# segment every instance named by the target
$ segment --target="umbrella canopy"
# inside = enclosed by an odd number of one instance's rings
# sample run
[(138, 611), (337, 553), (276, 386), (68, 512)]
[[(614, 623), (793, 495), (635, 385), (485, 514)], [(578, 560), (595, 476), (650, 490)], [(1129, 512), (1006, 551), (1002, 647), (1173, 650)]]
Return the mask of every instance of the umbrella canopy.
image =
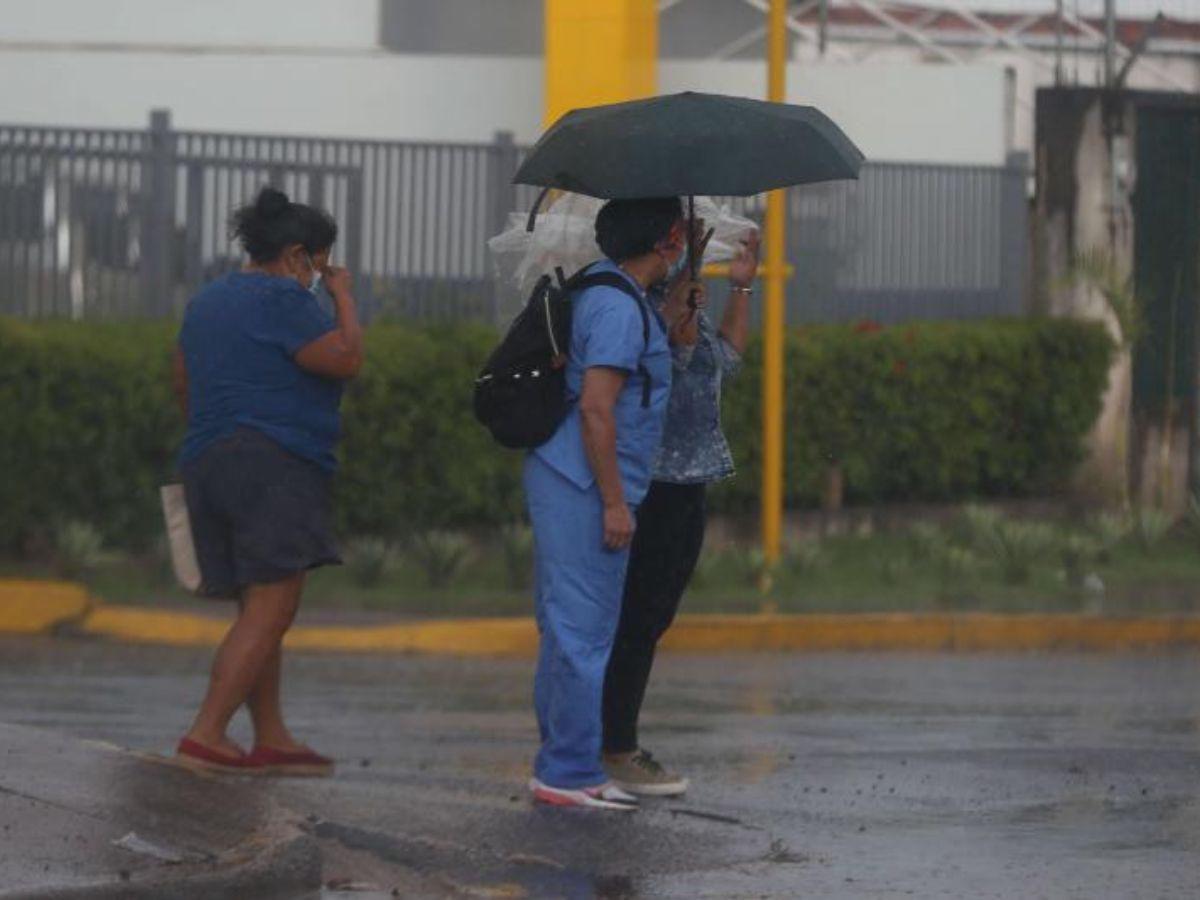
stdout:
[(607, 199), (677, 195), (746, 196), (785, 186), (856, 178), (864, 156), (836, 124), (815, 108), (722, 95), (688, 92), (642, 100), (574, 110), (563, 116), (542, 136), (513, 178), (516, 183), (555, 188)]

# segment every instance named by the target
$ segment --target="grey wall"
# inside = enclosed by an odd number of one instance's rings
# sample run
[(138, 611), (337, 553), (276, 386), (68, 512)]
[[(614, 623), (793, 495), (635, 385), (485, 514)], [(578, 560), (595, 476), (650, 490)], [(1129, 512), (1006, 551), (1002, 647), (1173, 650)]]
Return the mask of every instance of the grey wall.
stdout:
[[(380, 42), (385, 48), (404, 53), (456, 54), (541, 55), (543, 44), (543, 0), (380, 0)], [(660, 55), (665, 58), (703, 58), (764, 23), (764, 15), (738, 0), (689, 0), (667, 10), (660, 18)], [(758, 58), (762, 54), (763, 42), (759, 40), (734, 57)]]
[(386, 49), (407, 53), (526, 55), (541, 55), (543, 46), (543, 23), (542, 0), (380, 0), (380, 42)]

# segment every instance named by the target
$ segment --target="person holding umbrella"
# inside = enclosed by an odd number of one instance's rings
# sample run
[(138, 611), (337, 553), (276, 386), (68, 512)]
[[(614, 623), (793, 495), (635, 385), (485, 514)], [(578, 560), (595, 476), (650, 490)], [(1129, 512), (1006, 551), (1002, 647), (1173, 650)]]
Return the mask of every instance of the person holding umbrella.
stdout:
[[(692, 199), (695, 195), (746, 196), (794, 185), (857, 177), (864, 155), (830, 118), (813, 108), (723, 95), (686, 92), (677, 94), (574, 110), (561, 117), (539, 140), (514, 176), (515, 183), (573, 192), (607, 200), (666, 195), (688, 198), (688, 222), (675, 223), (651, 244), (638, 247), (637, 278), (642, 289), (660, 280), (680, 263), (685, 243), (691, 248), (691, 281), (696, 282), (701, 253)], [(561, 652), (545, 640), (545, 616), (539, 611), (544, 637), (539, 667), (570, 676), (540, 682), (553, 693), (538, 693), (539, 721), (543, 729), (543, 754), (559, 740), (546, 727), (558, 728), (542, 714), (586, 697), (588, 704), (570, 715), (571, 753), (566, 759), (580, 769), (555, 772), (582, 786), (605, 775), (598, 759), (585, 756), (595, 746), (598, 757), (600, 721), (591, 721), (591, 674), (602, 655), (606, 668), (612, 636), (592, 619), (608, 620), (612, 576), (626, 574), (626, 559), (588, 577), (604, 585), (603, 595), (586, 596), (587, 626), (566, 619), (569, 640), (582, 648), (588, 689), (573, 697), (561, 687), (581, 675), (567, 670)], [(587, 457), (595, 471), (608, 468), (607, 483), (614, 483), (620, 442), (606, 435), (612, 430), (589, 402), (592, 432)], [(553, 484), (539, 452), (532, 454), (525, 473), (537, 541), (560, 520), (546, 508), (539, 511), (534, 489), (544, 479)], [(548, 549), (538, 543), (539, 592), (573, 589), (579, 576), (565, 564), (544, 572)], [(628, 511), (611, 513), (603, 503), (604, 541), (626, 552), (634, 530)], [(578, 556), (591, 538), (575, 524), (550, 537), (556, 553)], [(650, 488), (649, 460), (641, 456), (629, 482), (639, 502)], [(593, 377), (610, 407), (613, 393), (626, 382), (610, 375)], [(633, 795), (613, 784), (595, 798), (614, 797), (614, 806), (632, 806)], [(602, 505), (599, 494), (577, 508), (580, 521), (595, 520)], [(584, 324), (585, 335), (572, 338), (572, 352), (583, 351), (586, 371), (592, 324)], [(612, 695), (629, 698), (643, 680), (639, 674)], [(572, 415), (550, 444), (579, 428), (580, 415)], [(625, 705), (624, 724), (636, 723), (638, 703)], [(637, 738), (627, 732), (620, 742), (626, 755)], [(693, 545), (701, 515), (689, 513)], [(648, 674), (648, 655), (643, 648), (637, 665)], [(668, 787), (678, 793), (681, 783), (667, 776)], [(658, 354), (669, 358), (664, 334)], [(685, 547), (671, 557), (686, 561)], [(632, 254), (626, 260), (616, 259), (628, 272)], [(672, 329), (688, 340), (686, 326)], [(539, 764), (548, 776), (551, 771), (539, 755)], [(618, 453), (596, 450), (617, 445)], [(564, 794), (560, 802), (581, 802)], [(696, 318), (696, 345), (702, 321)], [(560, 803), (552, 793), (541, 798)], [(575, 316), (585, 311), (577, 302)], [(590, 569), (591, 558), (579, 565)], [(624, 466), (633, 460), (626, 452)], [(661, 432), (661, 418), (653, 431)]]
[(649, 288), (668, 278), (684, 256), (687, 241), (681, 201), (673, 198), (613, 200), (602, 208), (595, 223), (596, 241), (606, 257), (588, 270), (618, 276), (621, 287), (602, 285), (584, 288), (575, 296), (565, 382), (571, 409), (550, 440), (526, 456), (524, 482), (535, 541), (537, 621), (541, 638), (533, 696), (541, 740), (530, 788), (536, 801), (553, 805), (629, 811), (637, 808), (636, 798), (612, 785), (601, 764), (601, 709), (605, 672), (618, 622), (636, 510), (649, 487), (670, 391), (671, 361), (665, 325), (646, 297)]
[[(618, 631), (607, 670), (603, 704), (604, 766), (617, 786), (634, 795), (671, 796), (686, 792), (688, 780), (670, 771), (639, 745), (637, 725), (658, 642), (672, 623), (695, 568), (704, 539), (706, 485), (733, 476), (733, 460), (720, 423), (720, 399), (724, 381), (736, 374), (747, 342), (749, 301), (758, 266), (758, 233), (753, 231), (729, 266), (730, 296), (719, 330), (715, 328), (702, 305), (697, 305), (684, 274), (667, 289), (662, 315), (672, 326), (673, 381), (663, 435), (650, 487), (638, 511)], [(702, 255), (704, 243), (693, 240)]]

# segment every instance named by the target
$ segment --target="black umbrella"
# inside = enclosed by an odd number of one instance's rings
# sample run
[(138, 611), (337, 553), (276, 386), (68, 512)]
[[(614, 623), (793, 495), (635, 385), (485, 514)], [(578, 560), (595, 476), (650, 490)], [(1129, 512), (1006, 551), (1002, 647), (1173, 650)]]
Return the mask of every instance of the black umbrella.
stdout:
[[(746, 196), (793, 185), (856, 178), (864, 156), (830, 118), (815, 108), (722, 95), (689, 92), (575, 110), (564, 115), (541, 137), (515, 175), (514, 182), (580, 193), (603, 199), (693, 195)], [(530, 217), (531, 228), (541, 198)]]
[(641, 100), (575, 110), (564, 115), (542, 136), (516, 174), (513, 182), (571, 191), (605, 199), (697, 194), (746, 196), (781, 187), (857, 177), (864, 156), (836, 124), (816, 108), (721, 95), (688, 92)]

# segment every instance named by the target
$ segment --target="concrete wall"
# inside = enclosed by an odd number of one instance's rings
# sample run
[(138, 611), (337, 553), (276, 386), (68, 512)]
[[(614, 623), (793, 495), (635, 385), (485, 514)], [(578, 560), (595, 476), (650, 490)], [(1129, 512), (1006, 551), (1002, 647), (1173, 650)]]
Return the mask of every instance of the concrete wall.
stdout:
[[(29, 86), (0, 93), (0, 123), (143, 128), (150, 107), (170, 107), (177, 127), (203, 130), (330, 135), (406, 140), (487, 141), (498, 130), (512, 130), (520, 141), (533, 142), (541, 130), (543, 76), (540, 58), (392, 54), (374, 51), (248, 51), (241, 47), (197, 53), (163, 50), (114, 51), (73, 47), (20, 49), (0, 46), (0, 84)], [(837, 120), (872, 160), (999, 165), (1006, 153), (1004, 72), (991, 66), (792, 65), (789, 69), (789, 99), (817, 105)], [(759, 62), (733, 61), (721, 63), (665, 62), (660, 65), (660, 89), (665, 92), (695, 89), (762, 97), (766, 68)]]
[[(1038, 95), (1036, 166), (1037, 170), (1035, 269), (1041, 307), (1050, 314), (1095, 319), (1105, 322), (1116, 341), (1123, 343), (1116, 317), (1094, 285), (1068, 277), (1079, 254), (1099, 250), (1109, 254), (1121, 278), (1133, 278), (1135, 217), (1132, 204), (1136, 161), (1132, 155), (1137, 144), (1137, 103), (1134, 95), (1121, 94), (1107, 110), (1100, 90), (1045, 90)], [(1136, 417), (1132, 400), (1132, 356), (1124, 345), (1113, 363), (1101, 414), (1088, 440), (1089, 456), (1077, 476), (1077, 492), (1091, 500), (1164, 506), (1176, 515), (1186, 507), (1189, 442), (1188, 410), (1180, 410), (1168, 428), (1162, 428), (1161, 416)]]

